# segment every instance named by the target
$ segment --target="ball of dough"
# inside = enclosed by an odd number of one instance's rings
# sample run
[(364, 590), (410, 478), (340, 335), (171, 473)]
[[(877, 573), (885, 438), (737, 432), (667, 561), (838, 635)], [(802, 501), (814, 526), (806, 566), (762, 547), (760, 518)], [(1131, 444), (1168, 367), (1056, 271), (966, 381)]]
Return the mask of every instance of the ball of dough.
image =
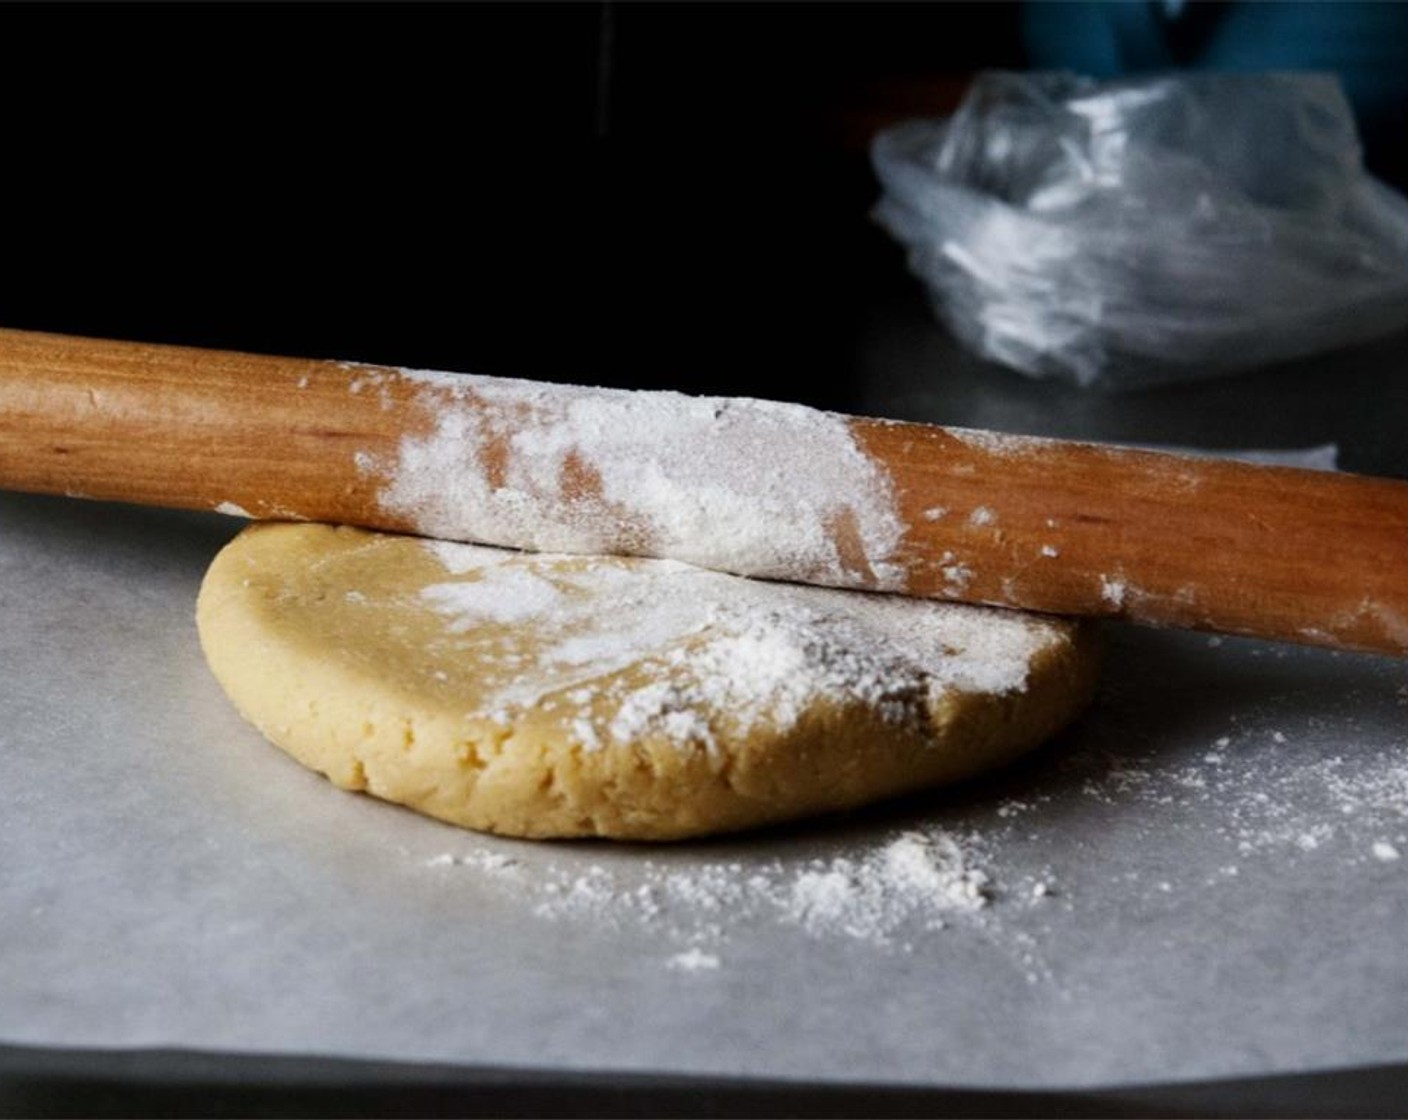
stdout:
[(311, 524), (248, 527), (214, 559), (199, 596), (198, 625), (208, 664), (236, 706), (269, 740), (335, 782), (467, 827), (511, 836), (670, 839), (734, 830), (862, 805), (883, 797), (964, 778), (1007, 761), (1052, 734), (1078, 712), (1092, 693), (1096, 663), (1092, 635), (1075, 623), (982, 608), (750, 580), (669, 561), (531, 554)]

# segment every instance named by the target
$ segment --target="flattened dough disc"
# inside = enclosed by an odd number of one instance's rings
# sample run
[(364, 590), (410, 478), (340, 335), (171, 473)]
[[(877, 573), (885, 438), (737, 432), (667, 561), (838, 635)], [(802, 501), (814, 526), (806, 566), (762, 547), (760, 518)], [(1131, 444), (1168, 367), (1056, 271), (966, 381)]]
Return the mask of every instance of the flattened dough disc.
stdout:
[(515, 836), (668, 839), (734, 830), (860, 805), (887, 796), (960, 779), (1007, 761), (1055, 732), (1088, 701), (1097, 668), (1092, 636), (1074, 623), (981, 608), (748, 580), (668, 561), (528, 554), (311, 524), (251, 526), (219, 553), (204, 581), (197, 609), (201, 640), (212, 670), (239, 710), (270, 740), (333, 781), (471, 828)]

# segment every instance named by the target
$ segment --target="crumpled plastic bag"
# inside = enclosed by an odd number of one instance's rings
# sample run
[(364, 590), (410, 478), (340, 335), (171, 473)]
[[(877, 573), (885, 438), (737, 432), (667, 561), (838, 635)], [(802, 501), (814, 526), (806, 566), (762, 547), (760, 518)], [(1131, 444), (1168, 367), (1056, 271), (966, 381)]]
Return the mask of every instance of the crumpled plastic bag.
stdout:
[(1099, 83), (1066, 73), (981, 74), (958, 111), (947, 120), (906, 122), (877, 136), (871, 158), (885, 192), (874, 217), (907, 248), (911, 267), (924, 283), (941, 318), (974, 351), (1033, 376), (1063, 378), (1083, 386), (1126, 388), (1232, 372), (1356, 343), (1408, 326), (1408, 201), (1364, 172), (1352, 114), (1336, 77), (1316, 74), (1194, 74)]

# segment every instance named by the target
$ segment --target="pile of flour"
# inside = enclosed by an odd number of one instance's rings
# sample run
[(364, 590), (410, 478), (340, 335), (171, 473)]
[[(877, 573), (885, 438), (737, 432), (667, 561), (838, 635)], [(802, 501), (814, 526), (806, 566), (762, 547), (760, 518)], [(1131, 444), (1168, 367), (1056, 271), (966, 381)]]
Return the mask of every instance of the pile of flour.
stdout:
[(680, 938), (717, 946), (727, 941), (729, 924), (740, 917), (779, 923), (814, 937), (841, 937), (880, 946), (903, 946), (904, 937), (945, 928), (952, 921), (978, 921), (1003, 888), (983, 869), (979, 838), (934, 828), (904, 831), (859, 854), (793, 863), (775, 859), (760, 863), (708, 862), (682, 868), (647, 860), (623, 873), (598, 863), (569, 871), (551, 861), (531, 867), (504, 852), (476, 851), (463, 855), (441, 854), (428, 861), (434, 867), (464, 867), (528, 893), (539, 916), (551, 920), (590, 920), (648, 925)]

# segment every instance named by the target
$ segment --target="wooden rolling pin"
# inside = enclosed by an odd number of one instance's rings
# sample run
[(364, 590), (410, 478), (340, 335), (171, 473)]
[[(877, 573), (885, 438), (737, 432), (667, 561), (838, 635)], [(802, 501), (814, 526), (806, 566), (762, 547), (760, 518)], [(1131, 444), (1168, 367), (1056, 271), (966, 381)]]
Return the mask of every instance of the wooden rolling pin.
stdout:
[(0, 330), (0, 487), (274, 518), (335, 522), (523, 548), (665, 556), (746, 574), (1075, 615), (1119, 616), (1135, 621), (1402, 655), (1408, 654), (1408, 485), (1399, 481), (1234, 463), (950, 428), (844, 417), (789, 405), (581, 388)]

